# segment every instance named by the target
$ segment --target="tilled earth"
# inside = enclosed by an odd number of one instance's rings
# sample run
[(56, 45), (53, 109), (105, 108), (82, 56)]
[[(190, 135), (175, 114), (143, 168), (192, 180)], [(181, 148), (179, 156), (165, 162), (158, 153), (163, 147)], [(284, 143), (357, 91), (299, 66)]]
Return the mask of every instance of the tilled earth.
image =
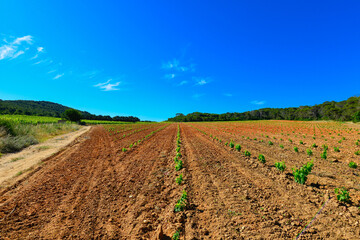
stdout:
[[(0, 239), (170, 239), (176, 231), (180, 229), (180, 239), (359, 239), (360, 233), (359, 226), (360, 218), (357, 199), (356, 183), (341, 175), (342, 171), (324, 161), (318, 169), (316, 164), (313, 172), (305, 186), (295, 183), (289, 170), (282, 173), (272, 166), (279, 151), (260, 144), (248, 143), (249, 150), (262, 152), (268, 159), (267, 163), (262, 164), (254, 157), (247, 157), (219, 143), (188, 124), (180, 124), (181, 151), (184, 168), (175, 172), (176, 138), (178, 124), (170, 124), (136, 146), (126, 152), (120, 151), (123, 147), (142, 138), (163, 125), (145, 131), (141, 131), (122, 139), (116, 139), (100, 126), (94, 127), (87, 133), (75, 141), (72, 146), (47, 159), (44, 164), (26, 178), (10, 187), (0, 190)], [(339, 184), (352, 188), (352, 203), (340, 204), (333, 193), (333, 187)], [(174, 206), (184, 189), (188, 192), (188, 203), (184, 212), (174, 212)], [(183, 174), (185, 180), (179, 186), (174, 180), (179, 174)], [(303, 233), (304, 227), (314, 218), (313, 221)], [(296, 159), (290, 159), (290, 163), (295, 163)]]

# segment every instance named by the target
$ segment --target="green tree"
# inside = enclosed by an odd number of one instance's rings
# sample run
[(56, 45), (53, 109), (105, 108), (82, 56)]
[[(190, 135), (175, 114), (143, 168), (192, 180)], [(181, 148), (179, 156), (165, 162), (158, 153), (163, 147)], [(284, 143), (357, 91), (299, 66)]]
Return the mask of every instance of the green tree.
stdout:
[(356, 122), (354, 123), (359, 122), (360, 122), (360, 111), (356, 112), (353, 116), (353, 122)]
[(64, 117), (68, 120), (74, 122), (79, 122), (81, 119), (81, 113), (78, 111), (74, 109), (69, 109), (64, 112)]

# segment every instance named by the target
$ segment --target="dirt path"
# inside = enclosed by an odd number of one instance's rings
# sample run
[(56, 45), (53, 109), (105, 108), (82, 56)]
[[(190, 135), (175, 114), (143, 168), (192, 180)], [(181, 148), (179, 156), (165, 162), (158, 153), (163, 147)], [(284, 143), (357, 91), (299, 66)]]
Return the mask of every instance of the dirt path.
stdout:
[(17, 153), (8, 154), (0, 158), (0, 187), (5, 187), (10, 185), (24, 177), (25, 177), (28, 172), (33, 169), (45, 159), (56, 153), (68, 145), (91, 128), (90, 126), (85, 126), (87, 127), (82, 127), (77, 131), (57, 136), (49, 140), (42, 143), (31, 146)]

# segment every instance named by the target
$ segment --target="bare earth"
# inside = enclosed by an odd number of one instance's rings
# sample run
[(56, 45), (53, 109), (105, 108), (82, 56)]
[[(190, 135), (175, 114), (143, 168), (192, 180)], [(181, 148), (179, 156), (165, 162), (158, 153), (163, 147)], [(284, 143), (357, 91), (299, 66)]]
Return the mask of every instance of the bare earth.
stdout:
[(49, 140), (42, 143), (31, 146), (17, 153), (8, 154), (0, 158), (0, 187), (8, 186), (22, 178), (37, 166), (45, 159), (58, 152), (63, 148), (68, 145), (81, 135), (86, 132), (92, 127), (87, 126), (81, 128), (77, 131), (57, 136)]
[[(281, 173), (272, 166), (281, 154), (290, 154), (290, 150), (273, 147), (266, 152), (267, 146), (251, 141), (242, 141), (243, 146), (252, 151), (256, 157), (246, 157), (203, 134), (190, 125), (181, 123), (180, 127), (181, 139), (181, 151), (184, 168), (177, 172), (174, 168), (175, 164), (177, 124), (170, 124), (146, 139), (143, 138), (165, 125), (157, 125), (121, 138), (122, 134), (109, 133), (104, 127), (96, 126), (79, 138), (68, 147), (43, 161), (42, 165), (22, 180), (11, 186), (0, 190), (0, 239), (170, 239), (177, 229), (181, 229), (181, 239), (359, 239), (359, 210), (356, 206), (360, 195), (354, 190), (358, 188), (358, 170), (352, 170), (340, 161), (332, 163), (317, 159), (314, 171), (306, 185), (301, 185), (294, 182), (290, 172)], [(339, 204), (333, 193), (333, 185), (352, 187), (353, 204)], [(184, 188), (188, 195), (188, 204), (185, 211), (174, 213), (174, 206)], [(257, 147), (268, 156), (268, 162), (260, 164), (255, 155)], [(318, 216), (303, 235), (296, 237), (312, 218)], [(121, 150), (140, 139), (145, 139), (125, 153)], [(184, 177), (184, 181), (181, 185), (175, 184), (175, 177), (181, 173)], [(299, 157), (290, 161), (306, 161), (306, 153), (300, 152), (305, 160)], [(222, 132), (203, 127), (206, 131), (220, 135)], [(356, 181), (351, 183), (346, 176), (353, 177)], [(317, 213), (322, 206), (326, 206), (321, 213)]]

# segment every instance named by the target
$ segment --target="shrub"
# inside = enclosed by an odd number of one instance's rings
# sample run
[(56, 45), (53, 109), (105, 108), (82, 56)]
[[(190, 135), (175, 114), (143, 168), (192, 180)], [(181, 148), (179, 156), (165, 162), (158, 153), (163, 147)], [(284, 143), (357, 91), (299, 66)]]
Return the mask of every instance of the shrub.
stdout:
[(290, 138), (289, 141), (291, 144), (293, 142)]
[(176, 204), (174, 210), (174, 212), (179, 212), (185, 210), (187, 203), (187, 192), (184, 190), (183, 189), (182, 195)]
[(183, 157), (181, 156), (183, 155), (179, 152), (175, 155), (179, 158)]
[(328, 146), (324, 144), (322, 146), (325, 152), (326, 151), (328, 150)]
[(175, 169), (176, 171), (180, 171), (183, 167), (183, 162), (181, 160), (177, 160), (176, 162)]
[(359, 150), (355, 152), (355, 155), (360, 155), (360, 151)]
[(297, 152), (298, 152), (298, 147), (294, 147), (294, 151)]
[(263, 154), (259, 154), (258, 158), (261, 163), (265, 163), (266, 162), (265, 157)]
[(353, 119), (352, 119), (354, 123), (359, 122), (360, 122), (360, 111), (357, 112), (353, 115)]
[(225, 145), (226, 147), (228, 144), (228, 142), (226, 142)]
[(80, 122), (81, 118), (81, 113), (78, 111), (74, 109), (67, 109), (64, 113), (64, 117), (68, 120), (74, 122)]
[(312, 145), (313, 148), (317, 148), (318, 147), (315, 143), (313, 144)]
[(175, 180), (177, 184), (181, 185), (181, 184), (183, 180), (183, 176), (181, 173)]
[(180, 240), (180, 231), (178, 230), (173, 234), (172, 239), (173, 240)]
[(280, 148), (284, 149), (283, 148), (285, 147), (281, 144), (280, 143)]
[(314, 165), (312, 160), (311, 162), (309, 162), (304, 165), (299, 169), (292, 169), (293, 171), (294, 178), (295, 182), (302, 184), (306, 184), (305, 183), (307, 179), (308, 174), (312, 171)]
[(343, 187), (341, 189), (337, 188), (336, 187), (334, 191), (337, 196), (337, 200), (341, 202), (350, 202), (350, 196), (348, 191)]
[(336, 152), (340, 152), (340, 151), (339, 147), (334, 147), (334, 151)]
[(312, 156), (313, 153), (311, 149), (306, 149), (307, 154), (308, 156)]
[(234, 144), (233, 141), (230, 141), (229, 146), (230, 148), (234, 148)]
[(301, 144), (303, 144), (303, 141), (298, 142)]
[(39, 143), (38, 142), (38, 140), (34, 137), (30, 135), (25, 135), (23, 136), (7, 136), (3, 138), (1, 138), (0, 143), (0, 151), (3, 153), (10, 153), (19, 151), (31, 145)]
[(327, 158), (327, 152), (325, 149), (321, 154), (321, 156), (320, 154), (321, 158), (326, 160)]
[(273, 145), (273, 142), (269, 141), (268, 143), (269, 145)]
[(357, 168), (357, 164), (355, 162), (351, 161), (349, 164), (349, 167), (352, 168), (356, 169)]
[(250, 157), (251, 155), (251, 153), (249, 151), (245, 150), (244, 153), (245, 156)]
[(235, 147), (236, 150), (239, 151), (241, 150), (241, 147), (238, 143)]
[(286, 168), (286, 166), (284, 162), (277, 162), (276, 161), (275, 166), (279, 171), (283, 172)]
[(126, 148), (122, 148), (122, 152), (126, 152), (128, 150)]
[(177, 147), (176, 150), (176, 152), (180, 152), (180, 147)]

